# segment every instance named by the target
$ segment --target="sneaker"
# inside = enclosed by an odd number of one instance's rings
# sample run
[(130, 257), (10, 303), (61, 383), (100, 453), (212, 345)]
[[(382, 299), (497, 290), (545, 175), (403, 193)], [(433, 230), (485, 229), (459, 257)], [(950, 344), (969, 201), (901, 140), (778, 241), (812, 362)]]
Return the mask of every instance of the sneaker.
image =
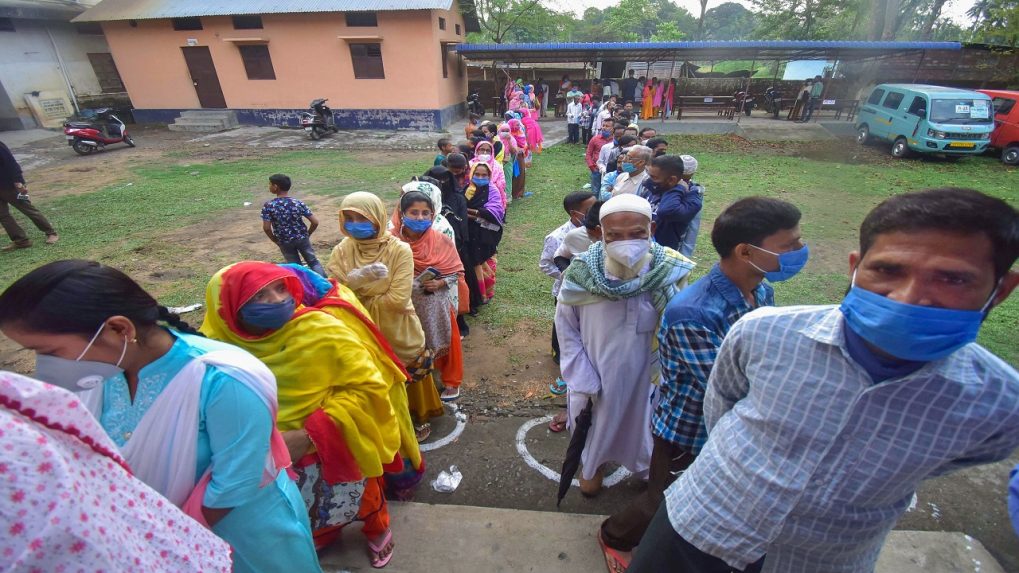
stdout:
[(26, 240), (19, 242), (13, 242), (3, 247), (0, 252), (10, 252), (21, 249), (28, 248), (32, 246), (31, 240)]
[(59, 240), (59, 235), (55, 233), (53, 234), (47, 235), (45, 242), (47, 245), (51, 245), (57, 243)]

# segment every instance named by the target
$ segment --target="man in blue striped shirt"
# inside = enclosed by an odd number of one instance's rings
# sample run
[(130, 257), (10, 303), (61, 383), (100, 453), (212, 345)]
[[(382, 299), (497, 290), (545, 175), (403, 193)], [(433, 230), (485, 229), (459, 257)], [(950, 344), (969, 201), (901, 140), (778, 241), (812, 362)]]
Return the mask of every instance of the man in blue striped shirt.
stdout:
[(789, 277), (778, 276), (789, 253), (803, 249), (799, 227), (801, 213), (795, 206), (785, 201), (762, 197), (750, 197), (739, 200), (725, 209), (714, 222), (710, 240), (721, 259), (707, 274), (672, 298), (665, 310), (658, 335), (662, 372), (659, 401), (652, 420), (653, 448), (647, 488), (624, 509), (610, 516), (601, 526), (601, 542), (609, 548), (605, 550), (607, 561), (625, 565), (630, 561), (627, 553), (638, 544), (676, 473), (685, 469), (699, 452), (707, 437), (702, 414), (703, 398), (712, 366), (725, 334), (739, 318), (757, 307), (774, 305), (774, 289), (764, 278), (780, 279)]
[(984, 317), (1019, 285), (1019, 273), (1010, 270), (1019, 256), (1019, 212), (1007, 203), (972, 190), (940, 189), (894, 196), (873, 209), (861, 226), (859, 251), (850, 254), (851, 288), (840, 306), (766, 308), (749, 313), (729, 330), (713, 366), (703, 406), (709, 437), (698, 458), (671, 487), (640, 544), (630, 570), (634, 573), (673, 570), (708, 572), (750, 571), (848, 573), (872, 571), (885, 537), (905, 511), (921, 481), (971, 466), (1005, 459), (1019, 444), (1019, 372), (974, 342)]

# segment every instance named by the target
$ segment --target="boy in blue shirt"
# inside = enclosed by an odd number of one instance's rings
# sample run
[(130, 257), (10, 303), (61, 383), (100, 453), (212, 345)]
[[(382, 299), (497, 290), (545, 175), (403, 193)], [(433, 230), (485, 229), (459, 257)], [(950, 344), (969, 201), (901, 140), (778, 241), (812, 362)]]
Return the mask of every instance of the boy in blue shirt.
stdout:
[[(325, 277), (326, 272), (318, 260), (310, 241), (310, 235), (317, 229), (319, 222), (306, 205), (301, 201), (290, 197), (291, 179), (284, 174), (276, 174), (269, 177), (269, 191), (277, 196), (264, 204), (261, 211), (263, 230), (270, 239), (278, 245), (287, 262), (300, 264), (302, 256), (308, 268)], [(308, 218), (310, 226), (306, 228), (303, 219)]]

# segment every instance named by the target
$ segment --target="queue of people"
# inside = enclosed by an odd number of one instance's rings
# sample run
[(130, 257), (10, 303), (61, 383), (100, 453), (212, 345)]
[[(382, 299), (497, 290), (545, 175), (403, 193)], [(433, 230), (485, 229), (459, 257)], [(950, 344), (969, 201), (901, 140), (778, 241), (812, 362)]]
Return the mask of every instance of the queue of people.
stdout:
[[(969, 189), (936, 189), (892, 196), (868, 214), (860, 229), (860, 249), (849, 254), (850, 289), (840, 305), (776, 307), (773, 283), (793, 279), (808, 262), (810, 251), (801, 233), (799, 208), (785, 200), (749, 196), (723, 208), (709, 236), (720, 261), (688, 285), (706, 190), (692, 179), (700, 164), (691, 155), (660, 155), (648, 161), (649, 150), (616, 129), (616, 119), (608, 118), (586, 157), (593, 174), (602, 174), (593, 158), (610, 144), (620, 147), (619, 174), (607, 200), (588, 203), (595, 195), (566, 197), (570, 221), (546, 236), (540, 267), (553, 278), (556, 303), (552, 350), (562, 373), (549, 390), (566, 398), (566, 413), (553, 417), (550, 431), (582, 431), (580, 493), (598, 496), (607, 464), (620, 465), (647, 482), (647, 488), (605, 520), (597, 533), (609, 571), (655, 572), (673, 570), (707, 572), (872, 571), (883, 542), (923, 480), (975, 465), (1004, 460), (1019, 446), (1019, 372), (975, 343), (983, 319), (1019, 285), (1019, 272), (1010, 270), (1019, 257), (1019, 212), (1005, 202)], [(1008, 501), (1013, 517), (1019, 504), (1015, 476)], [(638, 190), (617, 185), (645, 173)]]

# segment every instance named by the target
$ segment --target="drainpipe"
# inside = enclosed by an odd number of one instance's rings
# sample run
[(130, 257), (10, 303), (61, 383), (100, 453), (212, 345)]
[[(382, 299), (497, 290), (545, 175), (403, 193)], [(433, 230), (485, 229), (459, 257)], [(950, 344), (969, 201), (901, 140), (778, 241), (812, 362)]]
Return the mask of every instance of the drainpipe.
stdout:
[(65, 66), (57, 45), (49, 27), (48, 24), (43, 24), (57, 59), (59, 69), (64, 80), (74, 107), (76, 114), (80, 113), (80, 109), (78, 103), (75, 93), (66, 71)]

